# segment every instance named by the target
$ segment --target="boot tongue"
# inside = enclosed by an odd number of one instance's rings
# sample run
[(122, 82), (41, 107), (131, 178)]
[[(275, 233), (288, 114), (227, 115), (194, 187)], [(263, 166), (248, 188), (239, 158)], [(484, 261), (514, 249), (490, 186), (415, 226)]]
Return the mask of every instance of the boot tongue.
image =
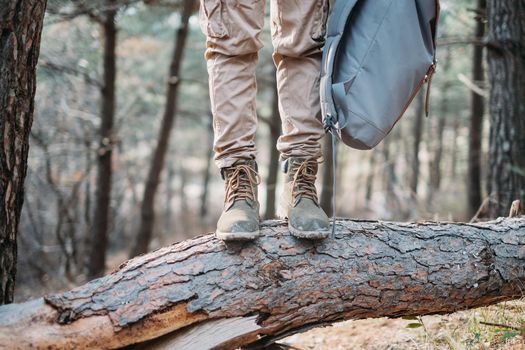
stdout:
[(253, 208), (256, 196), (256, 187), (259, 181), (258, 175), (256, 171), (256, 167), (255, 162), (245, 161), (235, 163), (232, 167), (226, 168), (223, 171), (226, 182), (225, 184), (227, 197), (225, 198), (228, 209), (235, 207), (243, 207), (246, 205)]
[(298, 158), (291, 160), (288, 176), (289, 180), (293, 183), (292, 190), (294, 198), (294, 206), (298, 205), (303, 199), (311, 201), (314, 205), (318, 206), (317, 193), (315, 187), (315, 182), (318, 166), (317, 160), (302, 158)]

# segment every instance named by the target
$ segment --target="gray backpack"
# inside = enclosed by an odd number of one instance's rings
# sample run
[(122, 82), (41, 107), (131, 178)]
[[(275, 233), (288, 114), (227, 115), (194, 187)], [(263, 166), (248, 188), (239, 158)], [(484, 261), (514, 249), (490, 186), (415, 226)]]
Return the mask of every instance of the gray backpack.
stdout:
[[(323, 56), (320, 87), (321, 103), (324, 125), (327, 130), (337, 134), (345, 144), (358, 149), (370, 149), (376, 146), (390, 131), (406, 110), (413, 99), (425, 82), (430, 81), (435, 68), (435, 41), (439, 7), (439, 0), (336, 0), (327, 25), (327, 36)], [(428, 106), (424, 107), (428, 115)]]

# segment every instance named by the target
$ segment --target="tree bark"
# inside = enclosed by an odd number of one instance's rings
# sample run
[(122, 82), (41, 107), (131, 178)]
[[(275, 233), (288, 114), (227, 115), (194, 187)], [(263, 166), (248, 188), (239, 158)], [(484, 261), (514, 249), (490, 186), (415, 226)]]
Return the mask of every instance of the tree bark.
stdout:
[[(484, 104), (484, 98), (473, 90), (471, 93), (471, 104), (470, 127), (469, 137), (467, 194), (468, 198), (468, 213), (470, 217), (474, 216), (478, 210), (482, 202), (481, 185), (482, 168), (481, 163)], [(472, 79), (475, 84), (479, 86), (484, 80), (483, 57), (483, 46), (478, 45), (474, 45), (473, 49), (472, 70)], [(484, 38), (486, 15), (486, 0), (477, 0), (475, 37), (480, 40)]]
[(29, 146), (29, 136), (33, 120), (35, 89), (36, 91), (36, 69), (39, 53), (43, 21), (47, 0), (0, 0), (0, 204), (0, 304), (12, 302), (15, 284), (17, 253), (17, 233), (24, 196), (24, 182), (27, 170), (27, 161)]
[[(101, 102), (101, 122), (99, 130), (100, 142), (97, 155), (97, 161), (98, 165), (93, 226), (94, 231), (90, 243), (89, 259), (87, 269), (87, 273), (89, 280), (103, 274), (105, 269), (109, 224), (112, 181), (112, 155), (115, 138), (113, 134), (113, 127), (115, 115), (116, 73), (117, 75), (116, 60), (117, 30), (115, 22), (116, 9), (109, 9), (105, 14), (101, 27), (104, 34), (103, 65), (103, 84), (100, 90)], [(114, 0), (108, 0), (108, 5), (114, 4)]]
[(177, 93), (180, 81), (179, 74), (188, 32), (188, 24), (195, 5), (194, 0), (184, 0), (181, 15), (181, 21), (177, 32), (172, 59), (170, 66), (166, 95), (166, 103), (159, 133), (157, 144), (153, 154), (145, 187), (141, 209), (141, 220), (137, 238), (130, 254), (131, 257), (147, 252), (151, 241), (154, 223), (154, 207), (156, 194), (159, 183), (160, 175), (162, 171), (168, 149), (171, 132), (175, 121), (177, 106)]
[[(261, 345), (308, 328), (341, 320), (388, 316), (393, 317), (447, 313), (522, 297), (522, 286), (525, 281), (525, 217), (476, 224), (423, 222), (415, 223), (382, 222), (362, 220), (338, 220), (335, 236), (319, 242), (296, 239), (290, 235), (284, 221), (267, 221), (263, 223), (260, 238), (253, 242), (225, 244), (210, 234), (178, 243), (128, 261), (111, 274), (61, 294), (51, 295), (27, 303), (0, 307), (0, 343), (10, 349), (35, 348), (56, 349), (115, 348), (159, 338), (152, 343), (144, 343), (144, 348), (206, 349), (215, 346), (226, 349), (249, 344)], [(182, 346), (192, 339), (191, 347)]]
[(490, 163), (488, 185), (488, 192), (491, 197), (489, 204), (489, 215), (493, 217), (507, 213), (513, 200), (519, 199), (525, 204), (525, 50), (525, 0), (490, 0), (488, 4), (488, 33), (487, 54), (489, 71), (490, 91), (489, 107), (490, 111), (490, 130), (489, 153)]

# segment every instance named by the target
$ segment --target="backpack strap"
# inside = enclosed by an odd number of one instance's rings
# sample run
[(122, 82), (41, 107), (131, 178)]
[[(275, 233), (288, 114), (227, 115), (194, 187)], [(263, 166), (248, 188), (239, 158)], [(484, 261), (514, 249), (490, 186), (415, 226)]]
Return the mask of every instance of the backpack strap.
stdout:
[(327, 36), (323, 53), (320, 88), (321, 94), (321, 104), (322, 114), (325, 118), (325, 129), (329, 130), (334, 128), (337, 122), (340, 128), (344, 127), (345, 120), (339, 120), (336, 111), (332, 94), (332, 78), (336, 55), (339, 44), (346, 26), (347, 20), (351, 12), (358, 0), (337, 0), (332, 10), (327, 27)]
[(335, 238), (336, 224), (336, 165), (337, 139), (336, 134), (338, 128), (342, 128), (346, 123), (345, 119), (339, 120), (336, 111), (332, 94), (332, 78), (336, 55), (339, 44), (346, 26), (347, 20), (351, 12), (358, 0), (337, 0), (331, 12), (327, 27), (327, 36), (324, 49), (321, 70), (320, 92), (321, 106), (325, 131), (331, 134), (332, 153), (331, 166), (333, 167), (332, 190), (332, 229), (331, 235)]

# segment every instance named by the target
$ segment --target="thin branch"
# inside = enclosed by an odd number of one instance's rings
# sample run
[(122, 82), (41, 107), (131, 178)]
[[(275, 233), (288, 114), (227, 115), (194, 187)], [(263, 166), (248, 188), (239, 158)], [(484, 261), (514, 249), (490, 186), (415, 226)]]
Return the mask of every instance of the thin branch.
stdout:
[(451, 45), (467, 45), (486, 46), (487, 44), (485, 38), (478, 38), (472, 37), (462, 38), (448, 37), (446, 38), (442, 38), (437, 40), (437, 47), (441, 47)]
[(489, 96), (489, 92), (480, 87), (473, 81), (463, 74), (459, 73), (457, 76), (458, 80), (464, 84), (465, 86), (478, 95), (488, 99)]
[(484, 325), (498, 327), (510, 329), (518, 331), (524, 331), (524, 329), (522, 328), (508, 325), (497, 323), (488, 322), (480, 321), (481, 322), (479, 323)]

